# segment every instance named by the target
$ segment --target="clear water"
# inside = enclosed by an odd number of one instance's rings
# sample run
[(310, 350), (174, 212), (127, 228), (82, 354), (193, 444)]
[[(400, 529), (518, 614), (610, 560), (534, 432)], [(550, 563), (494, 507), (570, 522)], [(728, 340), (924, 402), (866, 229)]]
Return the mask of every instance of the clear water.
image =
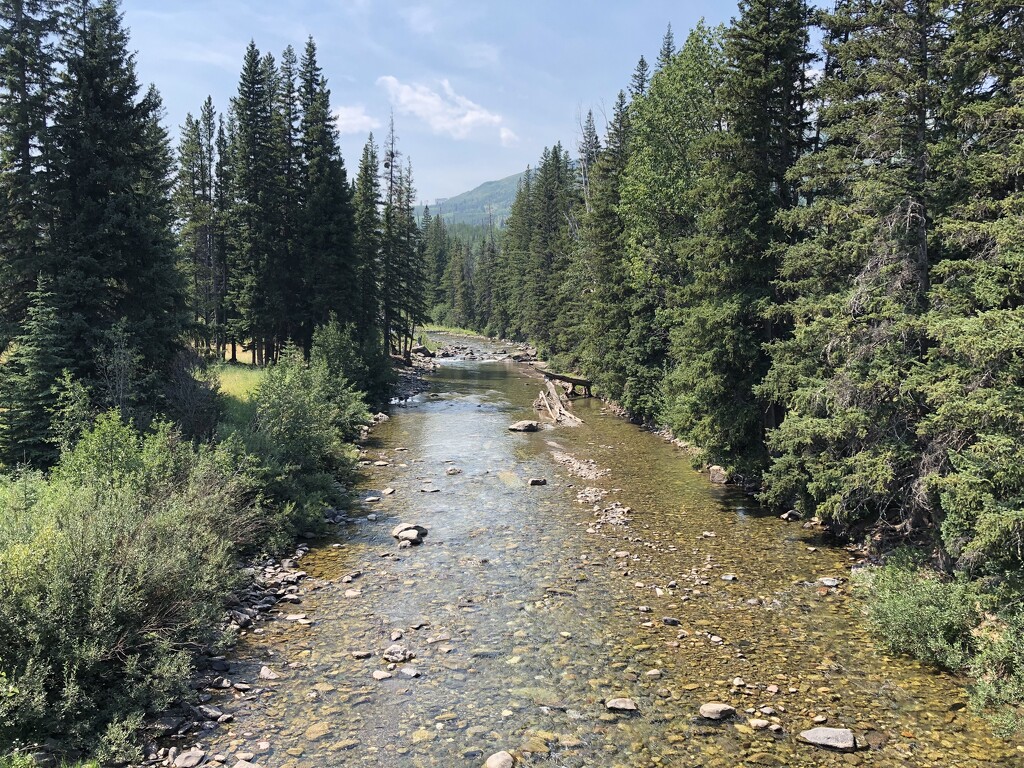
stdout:
[[(869, 636), (847, 580), (852, 557), (799, 526), (762, 514), (748, 496), (710, 485), (680, 450), (606, 412), (598, 400), (576, 402), (584, 426), (521, 434), (507, 432), (508, 423), (530, 417), (540, 383), (530, 368), (505, 362), (446, 361), (427, 393), (412, 400), (374, 431), (367, 457), (390, 465), (365, 468), (360, 497), (397, 489), (379, 502), (357, 505), (356, 521), (314, 549), (301, 566), (324, 582), (295, 608), (316, 620), (308, 628), (281, 619), (243, 640), (229, 676), (265, 688), (216, 701), (237, 719), (202, 742), (213, 753), (255, 752), (261, 766), (480, 766), (491, 753), (507, 749), (532, 766), (594, 766), (986, 766), (1024, 765), (1023, 749), (994, 736), (987, 723), (968, 712), (962, 682), (885, 653)], [(850, 727), (873, 748), (842, 755), (804, 744), (796, 736), (822, 715), (827, 726)], [(372, 679), (396, 630), (415, 657), (419, 678)], [(576, 501), (585, 486), (610, 491), (600, 506), (616, 501), (632, 509), (628, 526), (600, 525), (591, 504)], [(430, 530), (424, 546), (399, 551), (389, 532), (397, 522), (419, 523)], [(611, 471), (599, 479), (582, 480), (554, 461), (558, 451)], [(704, 701), (726, 701), (738, 709), (737, 717), (718, 724), (699, 719), (696, 710)], [(609, 713), (603, 702), (618, 696), (632, 697), (640, 710), (634, 714)], [(779, 723), (780, 733), (748, 727), (751, 716)], [(282, 674), (269, 684), (256, 679), (263, 663)], [(821, 576), (842, 579), (838, 589), (822, 588)], [(530, 477), (546, 477), (547, 486), (527, 487)]]

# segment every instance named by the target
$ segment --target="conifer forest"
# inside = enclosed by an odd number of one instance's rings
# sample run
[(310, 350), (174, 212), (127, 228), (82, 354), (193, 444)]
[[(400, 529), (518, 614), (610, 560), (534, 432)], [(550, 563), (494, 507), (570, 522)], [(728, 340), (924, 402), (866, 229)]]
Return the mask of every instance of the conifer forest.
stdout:
[[(0, 768), (52, 765), (224, 765), (199, 747), (207, 737), (165, 723), (184, 706), (216, 723), (227, 712), (194, 684), (211, 663), (229, 665), (239, 636), (255, 637), (242, 597), (282, 576), (274, 569), (336, 533), (370, 505), (396, 499), (364, 478), (376, 467), (415, 460), (414, 431), (382, 433), (409, 453), (373, 454), (377, 430), (395, 430), (443, 360), (462, 343), (528, 351), (552, 370), (585, 381), (618, 417), (681, 444), (678, 476), (711, 469), (767, 521), (800, 520), (775, 538), (806, 530), (860, 559), (842, 592), (884, 653), (915, 660), (964, 696), (1010, 754), (969, 765), (1011, 765), (1024, 721), (1024, 6), (999, 0), (740, 0), (729, 24), (650, 30), (662, 44), (655, 60), (640, 59), (604, 108), (583, 108), (576, 135), (554, 136), (522, 177), (507, 217), (484, 225), (452, 223), (435, 204), (419, 214), (412, 160), (402, 148), (400, 115), (367, 136), (360, 156), (343, 159), (330, 78), (313, 37), (272, 53), (253, 40), (237, 63), (237, 91), (220, 105), (197, 84), (193, 110), (180, 126), (169, 126), (158, 88), (139, 82), (135, 51), (118, 0), (5, 0), (0, 3)], [(543, 750), (458, 743), (463, 762), (398, 751), (380, 765), (483, 765), (538, 765), (548, 756), (559, 765), (738, 765), (772, 749), (763, 745), (728, 759), (679, 752), (628, 762), (628, 751), (594, 751), (553, 733)], [(239, 766), (347, 765), (344, 745), (329, 758), (294, 751), (237, 757)], [(897, 727), (876, 745), (851, 723), (855, 745), (907, 765), (967, 765), (955, 748), (927, 763), (897, 761)], [(607, 693), (598, 709), (645, 716), (653, 704)], [(765, 704), (760, 698), (729, 700), (727, 685), (716, 694), (732, 712)], [(436, 744), (457, 731), (439, 718), (420, 741)], [(391, 645), (387, 679), (409, 669)], [(826, 748), (791, 764), (831, 765)], [(300, 603), (285, 579), (272, 601)], [(753, 675), (718, 674), (742, 692)], [(801, 730), (782, 718), (775, 739)], [(588, 427), (598, 411), (578, 409)]]

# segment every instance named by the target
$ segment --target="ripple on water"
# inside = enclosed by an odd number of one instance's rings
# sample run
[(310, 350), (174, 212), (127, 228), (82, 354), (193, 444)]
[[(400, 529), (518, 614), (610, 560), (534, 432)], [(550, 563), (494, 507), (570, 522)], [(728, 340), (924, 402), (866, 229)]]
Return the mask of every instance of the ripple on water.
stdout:
[[(431, 393), (416, 398), (375, 429), (368, 452), (389, 465), (365, 467), (361, 495), (396, 489), (372, 504), (373, 522), (359, 517), (339, 533), (340, 548), (326, 542), (303, 561), (303, 568), (331, 582), (302, 602), (314, 626), (270, 621), (262, 634), (246, 637), (231, 665), (233, 678), (257, 683), (261, 665), (282, 673), (261, 692), (217, 703), (237, 719), (208, 738), (212, 752), (254, 752), (260, 765), (296, 768), (337, 765), (481, 766), (488, 755), (506, 749), (533, 763), (563, 766), (880, 766), (1024, 766), (1023, 755), (966, 710), (959, 681), (886, 654), (873, 643), (848, 593), (849, 555), (804, 530), (760, 513), (749, 499), (710, 485), (691, 469), (680, 450), (602, 411), (599, 402), (577, 402), (584, 426), (525, 435), (507, 433), (507, 423), (528, 417), (540, 381), (506, 362), (448, 362), (433, 379)], [(799, 742), (796, 734), (817, 724), (852, 728), (870, 748), (851, 754), (827, 752)], [(419, 523), (430, 531), (423, 546), (399, 551), (389, 533), (397, 522)], [(594, 512), (616, 502), (631, 509), (628, 526), (598, 525)], [(712, 700), (735, 706), (738, 715), (718, 722), (698, 717), (698, 707)], [(416, 657), (389, 669), (381, 656), (396, 636)], [(581, 481), (553, 450), (610, 472)], [(604, 703), (620, 696), (634, 700), (638, 712), (608, 710)], [(546, 477), (548, 486), (528, 488), (529, 477)], [(817, 581), (823, 577), (840, 579), (834, 588)], [(438, 493), (419, 493), (425, 479)], [(340, 578), (360, 571), (351, 585)]]

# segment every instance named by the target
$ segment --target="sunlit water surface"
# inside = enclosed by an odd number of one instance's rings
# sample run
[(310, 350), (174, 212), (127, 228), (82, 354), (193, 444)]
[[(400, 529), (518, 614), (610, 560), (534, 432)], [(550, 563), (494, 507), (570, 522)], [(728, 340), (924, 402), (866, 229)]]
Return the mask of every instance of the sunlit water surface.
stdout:
[[(552, 766), (986, 766), (1024, 765), (1018, 746), (996, 738), (986, 723), (970, 714), (961, 682), (884, 652), (869, 635), (848, 581), (851, 556), (810, 531), (762, 513), (748, 496), (710, 485), (680, 450), (608, 413), (597, 400), (575, 402), (584, 426), (514, 435), (507, 424), (536, 416), (530, 406), (541, 386), (531, 369), (508, 362), (448, 360), (432, 378), (430, 391), (395, 409), (390, 421), (375, 428), (367, 457), (390, 465), (364, 467), (359, 499), (395, 488), (378, 502), (356, 503), (355, 521), (303, 559), (302, 567), (328, 583), (294, 607), (316, 621), (311, 627), (277, 619), (239, 645), (230, 676), (265, 688), (215, 702), (236, 718), (203, 745), (213, 753), (255, 752), (260, 766), (479, 766), (494, 752), (509, 749), (529, 765)], [(831, 753), (798, 741), (817, 716), (829, 726), (852, 728), (869, 748), (850, 754)], [(420, 677), (374, 680), (372, 671), (388, 669), (380, 656), (397, 630), (416, 657), (411, 663)], [(610, 491), (600, 506), (616, 501), (632, 509), (627, 526), (599, 525), (591, 503), (578, 503), (577, 492), (588, 487)], [(389, 531), (401, 521), (430, 529), (424, 546), (399, 551)], [(574, 477), (552, 453), (566, 453), (611, 471), (596, 480)], [(696, 710), (707, 700), (735, 705), (738, 717), (717, 724), (700, 719)], [(611, 713), (603, 702), (622, 695), (635, 700), (636, 714)], [(754, 716), (783, 726), (779, 734), (746, 725)], [(265, 663), (282, 675), (268, 684), (256, 678)], [(823, 576), (841, 579), (839, 588), (822, 587)], [(530, 477), (546, 478), (547, 486), (527, 487)]]

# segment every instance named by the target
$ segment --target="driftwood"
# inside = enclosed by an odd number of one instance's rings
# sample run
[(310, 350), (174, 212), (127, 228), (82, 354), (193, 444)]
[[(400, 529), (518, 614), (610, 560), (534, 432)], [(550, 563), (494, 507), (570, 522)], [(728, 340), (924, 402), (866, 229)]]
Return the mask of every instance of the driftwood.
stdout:
[(588, 380), (576, 377), (545, 371), (542, 373), (547, 379), (551, 379), (563, 382), (571, 385), (569, 392), (569, 396), (575, 396), (575, 388), (578, 386), (582, 388), (584, 397), (592, 397), (591, 389), (592, 383)]
[(550, 379), (545, 382), (547, 391), (541, 391), (534, 405), (537, 410), (546, 410), (553, 423), (569, 426), (577, 426), (583, 423), (581, 419), (568, 411), (561, 395)]

